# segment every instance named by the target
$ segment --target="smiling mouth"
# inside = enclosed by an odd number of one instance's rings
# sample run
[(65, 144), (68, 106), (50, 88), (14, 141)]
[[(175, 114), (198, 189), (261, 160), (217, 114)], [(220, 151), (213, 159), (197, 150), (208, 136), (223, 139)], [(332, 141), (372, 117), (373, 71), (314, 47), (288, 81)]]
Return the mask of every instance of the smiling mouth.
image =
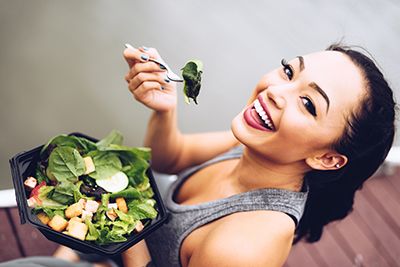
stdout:
[(252, 106), (251, 106), (245, 111), (244, 115), (244, 119), (247, 123), (250, 126), (256, 129), (264, 131), (276, 131), (276, 128), (265, 104), (261, 96), (259, 96), (254, 102)]
[(256, 99), (254, 102), (254, 106), (253, 107), (256, 112), (256, 113), (258, 116), (259, 122), (261, 122), (262, 126), (272, 131), (275, 131), (275, 128), (273, 124), (272, 120), (269, 115), (267, 111), (265, 110), (264, 109), (259, 100), (260, 99)]

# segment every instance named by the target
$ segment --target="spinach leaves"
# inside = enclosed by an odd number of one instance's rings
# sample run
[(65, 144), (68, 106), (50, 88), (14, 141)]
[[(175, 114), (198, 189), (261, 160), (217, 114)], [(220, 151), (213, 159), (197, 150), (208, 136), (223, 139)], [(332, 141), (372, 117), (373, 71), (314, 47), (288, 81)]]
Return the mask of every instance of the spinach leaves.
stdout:
[(190, 103), (190, 97), (197, 105), (197, 97), (199, 94), (201, 86), (201, 77), (203, 70), (203, 63), (199, 60), (189, 60), (182, 69), (182, 76), (184, 80), (184, 94), (186, 103)]
[(84, 161), (82, 157), (76, 149), (68, 146), (59, 146), (54, 149), (50, 155), (49, 160), (48, 173), (51, 173), (59, 182), (65, 181), (76, 182), (78, 181), (78, 177), (85, 173), (85, 166)]

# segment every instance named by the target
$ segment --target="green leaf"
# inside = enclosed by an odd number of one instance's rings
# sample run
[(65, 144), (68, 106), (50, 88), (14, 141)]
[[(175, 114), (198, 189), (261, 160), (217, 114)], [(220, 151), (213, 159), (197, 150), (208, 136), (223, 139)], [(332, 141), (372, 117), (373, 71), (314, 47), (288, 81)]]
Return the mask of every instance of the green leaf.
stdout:
[(49, 198), (62, 204), (68, 205), (72, 204), (76, 202), (75, 200), (74, 193), (76, 190), (76, 186), (72, 183), (68, 181), (62, 181), (55, 187), (53, 192)]
[(47, 185), (48, 184), (50, 183), (50, 179), (45, 175), (42, 172), (39, 166), (40, 165), (38, 165), (35, 170), (35, 177), (37, 180), (38, 184), (39, 184), (43, 181), (45, 181)]
[(75, 136), (62, 134), (55, 137), (48, 141), (49, 142), (45, 145), (44, 145), (40, 153), (42, 154), (48, 147), (49, 145), (64, 146), (75, 148), (82, 153), (88, 153), (88, 152), (96, 149), (97, 148), (95, 143), (85, 138), (83, 138)]
[(124, 165), (133, 164), (138, 160), (142, 160), (149, 161), (151, 156), (151, 149), (146, 147), (130, 147), (114, 144), (110, 144), (109, 146), (102, 149), (100, 150), (105, 151), (113, 151), (117, 153), (120, 157)]
[(50, 155), (49, 160), (48, 172), (49, 172), (59, 181), (65, 181), (67, 180), (71, 182), (76, 182), (80, 175), (84, 174), (86, 168), (83, 159), (77, 150), (71, 147), (67, 147), (61, 146), (63, 147), (58, 147), (54, 149)]
[(86, 237), (85, 236), (85, 240), (88, 240), (93, 241), (98, 239), (100, 235), (100, 233), (89, 219), (87, 219), (86, 218), (85, 223), (88, 227), (88, 233)]
[(135, 224), (135, 218), (130, 214), (126, 214), (123, 212), (117, 209), (114, 209), (114, 210), (118, 216), (118, 217), (120, 220), (130, 224)]
[(154, 195), (154, 193), (151, 187), (150, 188), (150, 184), (149, 183), (147, 189), (143, 190), (145, 191), (141, 191), (142, 197), (147, 198), (152, 198)]
[(149, 179), (146, 172), (148, 168), (148, 164), (147, 162), (143, 160), (138, 160), (140, 161), (135, 162), (135, 164), (127, 167), (125, 171), (124, 171), (128, 177), (131, 185), (137, 187), (140, 191), (142, 188), (146, 188), (149, 184)]
[(37, 213), (43, 212), (51, 219), (56, 215), (58, 215), (64, 218), (65, 218), (65, 210), (67, 207), (67, 205), (51, 206), (46, 207), (42, 205), (34, 208), (32, 211), (35, 214), (39, 214)]
[(131, 187), (128, 187), (128, 188), (118, 192), (111, 194), (110, 197), (114, 199), (118, 197), (122, 197), (128, 199), (136, 199), (141, 197), (141, 195), (139, 191), (135, 188)]
[(87, 175), (95, 179), (106, 179), (110, 177), (118, 172), (122, 169), (122, 164), (117, 154), (111, 152), (105, 151), (93, 151), (88, 154), (88, 156), (92, 157), (95, 167), (95, 171)]
[(123, 137), (121, 133), (119, 131), (113, 130), (104, 138), (96, 143), (98, 149), (101, 150), (105, 149), (106, 148), (111, 144), (122, 145), (123, 141)]
[(203, 63), (199, 60), (189, 60), (182, 69), (182, 76), (184, 80), (184, 87), (183, 89), (186, 103), (190, 103), (190, 97), (197, 105), (197, 96), (199, 95), (201, 86), (201, 75), (203, 71)]
[(134, 230), (137, 223), (137, 222), (138, 221), (134, 220), (130, 223), (129, 223), (125, 221), (118, 220), (113, 223), (113, 232), (117, 232), (121, 234), (121, 235), (125, 234), (129, 234), (130, 233)]
[(156, 218), (158, 213), (151, 203), (150, 203), (146, 201), (134, 200), (128, 203), (128, 214), (130, 214), (137, 220), (148, 219), (146, 218), (152, 219)]

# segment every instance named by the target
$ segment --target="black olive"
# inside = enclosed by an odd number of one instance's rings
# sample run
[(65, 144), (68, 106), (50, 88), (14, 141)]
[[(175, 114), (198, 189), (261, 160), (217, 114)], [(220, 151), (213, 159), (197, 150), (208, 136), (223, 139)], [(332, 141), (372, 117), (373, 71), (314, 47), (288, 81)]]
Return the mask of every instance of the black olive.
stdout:
[(80, 192), (85, 195), (91, 197), (95, 197), (96, 200), (101, 200), (102, 195), (109, 192), (106, 191), (106, 190), (101, 187), (96, 185), (95, 187), (89, 186), (83, 183), (80, 188)]

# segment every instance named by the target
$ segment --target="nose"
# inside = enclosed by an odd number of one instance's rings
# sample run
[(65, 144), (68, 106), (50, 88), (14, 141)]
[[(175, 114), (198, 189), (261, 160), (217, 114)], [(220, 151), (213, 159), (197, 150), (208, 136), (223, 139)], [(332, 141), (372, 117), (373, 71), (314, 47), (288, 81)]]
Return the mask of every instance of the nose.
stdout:
[(285, 91), (287, 91), (289, 90), (281, 87), (283, 86), (271, 86), (266, 90), (267, 98), (279, 109), (283, 109), (286, 105)]

